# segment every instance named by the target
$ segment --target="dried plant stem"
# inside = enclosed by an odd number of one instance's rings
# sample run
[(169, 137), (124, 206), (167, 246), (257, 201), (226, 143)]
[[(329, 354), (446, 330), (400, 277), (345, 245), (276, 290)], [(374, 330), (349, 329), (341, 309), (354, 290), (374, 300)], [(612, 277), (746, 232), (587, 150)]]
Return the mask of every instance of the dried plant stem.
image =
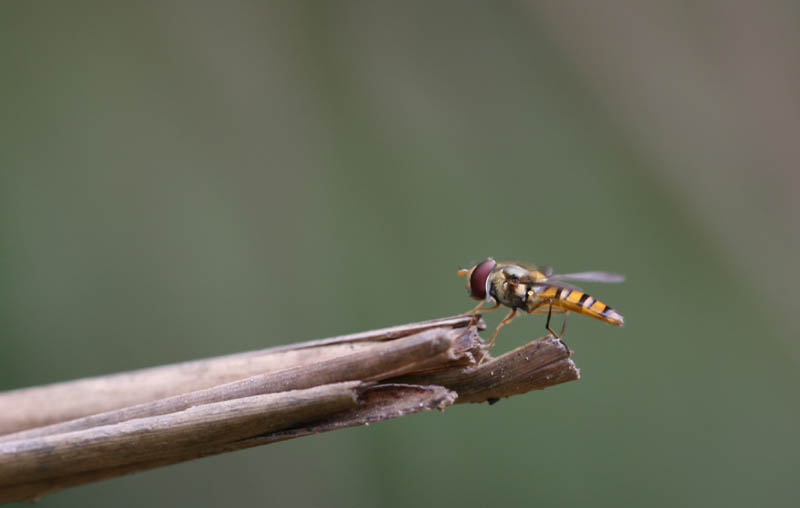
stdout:
[[(372, 344), (372, 347), (360, 349), (347, 355), (338, 356), (305, 365), (299, 365), (274, 372), (264, 373), (216, 386), (139, 404), (133, 406), (6, 435), (0, 437), (0, 443), (10, 441), (76, 431), (103, 425), (109, 425), (133, 419), (167, 414), (185, 410), (194, 406), (256, 395), (302, 389), (344, 381), (371, 381), (419, 371), (430, 363), (439, 364), (458, 360), (451, 347), (462, 332), (454, 329), (438, 328), (393, 341)], [(467, 365), (470, 361), (469, 357), (461, 355), (461, 365)]]
[[(565, 345), (549, 336), (477, 365), (483, 345), (469, 317), (460, 316), (260, 351), (0, 394), (0, 429), (6, 429), (6, 435), (0, 435), (0, 502), (35, 498), (63, 488), (192, 459), (356, 425), (362, 425), (425, 410), (442, 409), (454, 403), (493, 400), (576, 379), (580, 376)], [(55, 410), (35, 405), (34, 401), (54, 401), (73, 392), (75, 397), (59, 402)], [(132, 378), (143, 383), (143, 393), (132, 395)], [(202, 372), (209, 372), (211, 379), (188, 380), (187, 371), (202, 378)], [(95, 400), (119, 396), (127, 403)], [(31, 428), (33, 421), (50, 423)]]
[(308, 365), (363, 349), (374, 347), (376, 343), (399, 338), (436, 328), (462, 328), (470, 324), (471, 316), (455, 316), (323, 339), (207, 359), (186, 362), (133, 371), (5, 392), (0, 392), (0, 407), (4, 412), (0, 417), (0, 435), (114, 410), (220, 385), (266, 372), (273, 372), (297, 366)]

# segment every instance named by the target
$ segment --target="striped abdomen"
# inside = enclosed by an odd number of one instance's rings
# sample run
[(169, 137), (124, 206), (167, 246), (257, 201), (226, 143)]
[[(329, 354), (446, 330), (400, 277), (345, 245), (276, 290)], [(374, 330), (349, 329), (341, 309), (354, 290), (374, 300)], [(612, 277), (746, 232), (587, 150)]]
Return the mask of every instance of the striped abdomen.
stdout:
[(537, 308), (541, 309), (547, 307), (551, 302), (553, 307), (590, 316), (615, 325), (624, 325), (624, 318), (611, 307), (580, 290), (551, 286), (547, 286), (535, 292), (535, 298), (530, 299), (532, 304), (528, 309), (529, 312)]

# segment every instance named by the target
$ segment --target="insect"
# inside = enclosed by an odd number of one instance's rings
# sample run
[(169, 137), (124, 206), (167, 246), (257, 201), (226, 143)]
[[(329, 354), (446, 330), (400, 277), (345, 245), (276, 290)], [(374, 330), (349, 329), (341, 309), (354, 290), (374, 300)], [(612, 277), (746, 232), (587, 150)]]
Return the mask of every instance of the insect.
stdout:
[[(619, 326), (624, 324), (624, 318), (611, 307), (564, 281), (566, 280), (596, 282), (624, 282), (624, 275), (602, 272), (585, 272), (569, 274), (553, 274), (551, 269), (539, 269), (512, 262), (498, 262), (490, 258), (467, 269), (461, 269), (458, 274), (467, 276), (466, 285), (468, 295), (481, 302), (466, 314), (477, 314), (485, 303), (493, 303), (494, 305), (482, 311), (496, 310), (501, 304), (511, 309), (507, 316), (502, 320), (490, 337), (489, 348), (493, 347), (501, 328), (515, 318), (519, 309), (532, 314), (547, 314), (546, 330), (558, 339), (563, 335), (566, 324), (566, 318), (569, 312), (583, 314)], [(565, 313), (565, 320), (560, 334), (556, 334), (549, 326), (552, 313)]]

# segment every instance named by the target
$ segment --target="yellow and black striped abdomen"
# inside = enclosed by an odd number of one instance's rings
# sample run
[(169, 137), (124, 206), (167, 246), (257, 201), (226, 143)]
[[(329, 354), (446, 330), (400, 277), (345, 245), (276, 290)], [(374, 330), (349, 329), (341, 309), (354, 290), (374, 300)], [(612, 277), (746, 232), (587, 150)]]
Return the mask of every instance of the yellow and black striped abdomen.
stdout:
[(624, 318), (611, 307), (580, 290), (552, 286), (548, 286), (535, 292), (534, 298), (530, 299), (529, 312), (546, 307), (552, 303), (553, 307), (590, 316), (615, 325), (624, 325)]

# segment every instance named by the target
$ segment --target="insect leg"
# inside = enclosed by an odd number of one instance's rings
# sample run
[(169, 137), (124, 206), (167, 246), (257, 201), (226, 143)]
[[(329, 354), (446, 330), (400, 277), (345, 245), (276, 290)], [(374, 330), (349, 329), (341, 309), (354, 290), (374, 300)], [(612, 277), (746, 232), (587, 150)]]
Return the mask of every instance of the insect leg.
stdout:
[[(566, 317), (569, 312), (565, 309), (557, 307), (553, 307), (553, 302), (552, 301), (543, 301), (538, 303), (526, 312), (533, 314), (542, 314), (547, 313), (548, 317), (547, 316), (546, 328), (552, 336), (558, 339), (563, 335), (565, 327)], [(550, 321), (552, 313), (561, 314), (565, 314), (565, 321), (562, 327), (561, 334), (556, 334), (550, 327)], [(542, 306), (546, 303), (548, 304), (548, 310), (538, 308)]]
[(501, 329), (504, 326), (516, 317), (517, 308), (513, 308), (509, 313), (498, 325), (497, 327), (490, 337), (488, 348), (488, 352), (492, 349), (495, 343)]
[(489, 312), (497, 309), (500, 305), (499, 303), (495, 303), (495, 305), (486, 309), (479, 311), (481, 307), (485, 302), (485, 300), (481, 300), (478, 305), (469, 311), (466, 312), (462, 315), (471, 315), (473, 316), (466, 328), (474, 326), (477, 320), (476, 319), (481, 313), (485, 312)]
[(481, 300), (474, 308), (468, 311), (463, 314), (464, 315), (476, 314), (481, 307), (482, 307), (485, 302), (485, 300)]
[(566, 324), (569, 314), (569, 312), (565, 310), (563, 311), (564, 315), (564, 322), (563, 320), (561, 331), (559, 335), (555, 335), (551, 329), (549, 328), (549, 324), (552, 307), (552, 302), (550, 308), (548, 312), (547, 329), (555, 338), (559, 340), (566, 349), (569, 354), (572, 354), (567, 344), (562, 338), (565, 332)]
[(482, 312), (489, 312), (494, 310), (498, 308), (500, 304), (498, 303), (491, 307), (480, 311), (479, 310), (486, 300), (481, 300), (478, 305), (469, 311), (468, 311), (461, 315), (470, 315), (472, 316), (469, 322), (465, 328), (464, 327), (464, 332), (459, 338), (465, 334), (466, 334), (469, 329), (475, 325), (479, 317)]
[(549, 305), (546, 324), (546, 328), (551, 335), (555, 338), (560, 338), (560, 335), (557, 335), (550, 327), (550, 323), (552, 312), (552, 300), (549, 304)]
[(565, 310), (563, 313), (564, 313), (564, 319), (562, 323), (562, 329), (561, 327), (560, 337), (564, 337), (563, 336), (565, 332), (566, 324), (569, 314), (569, 312)]
[(487, 300), (481, 300), (476, 307), (464, 313), (463, 315), (472, 315), (479, 314), (483, 312), (489, 312), (496, 309), (501, 305), (497, 302), (494, 306), (484, 309), (479, 312), (481, 308), (486, 301)]

